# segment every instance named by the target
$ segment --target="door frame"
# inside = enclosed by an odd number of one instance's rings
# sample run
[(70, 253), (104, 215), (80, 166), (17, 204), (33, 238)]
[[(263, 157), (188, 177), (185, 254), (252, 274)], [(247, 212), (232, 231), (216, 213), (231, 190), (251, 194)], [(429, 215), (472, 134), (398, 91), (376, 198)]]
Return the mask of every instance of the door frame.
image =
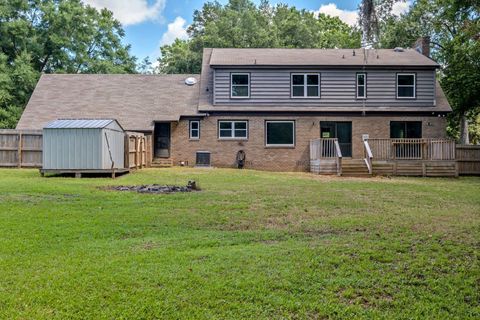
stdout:
[[(171, 143), (172, 129), (171, 122), (165, 121), (156, 121), (154, 122), (153, 141), (153, 145), (152, 143), (153, 151), (153, 158), (170, 158), (171, 154)], [(163, 156), (157, 155), (157, 136), (159, 133), (157, 127), (157, 125), (168, 125), (168, 152), (168, 156)]]
[[(338, 121), (334, 120), (323, 120), (319, 122), (320, 139), (321, 138), (322, 138), (322, 122), (332, 126), (334, 130), (333, 134), (334, 136), (330, 138), (337, 138), (338, 140), (338, 123), (346, 123), (350, 125), (350, 138), (349, 147), (350, 155), (347, 156), (343, 155), (343, 157), (347, 158), (351, 158), (353, 155), (353, 121), (343, 120)], [(339, 140), (339, 144), (343, 144), (340, 142)], [(324, 126), (323, 126), (324, 129), (326, 127)], [(342, 143), (345, 144), (347, 143)]]

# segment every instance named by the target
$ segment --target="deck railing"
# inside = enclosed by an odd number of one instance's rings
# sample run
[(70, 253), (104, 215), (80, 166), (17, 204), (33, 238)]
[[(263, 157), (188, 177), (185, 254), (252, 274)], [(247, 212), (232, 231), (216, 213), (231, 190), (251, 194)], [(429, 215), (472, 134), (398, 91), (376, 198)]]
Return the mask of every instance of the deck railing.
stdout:
[(367, 139), (369, 147), (370, 145), (371, 152), (375, 160), (455, 160), (455, 143), (453, 140), (445, 139)]
[(337, 170), (337, 174), (341, 176), (342, 168), (342, 155), (339, 143), (337, 138), (322, 138), (320, 139), (314, 139), (310, 141), (310, 160), (312, 161), (324, 159), (334, 159), (336, 163)]
[(364, 150), (365, 162), (367, 166), (370, 175), (373, 171), (373, 163), (372, 165), (373, 156), (368, 140), (365, 140), (363, 141), (364, 145)]

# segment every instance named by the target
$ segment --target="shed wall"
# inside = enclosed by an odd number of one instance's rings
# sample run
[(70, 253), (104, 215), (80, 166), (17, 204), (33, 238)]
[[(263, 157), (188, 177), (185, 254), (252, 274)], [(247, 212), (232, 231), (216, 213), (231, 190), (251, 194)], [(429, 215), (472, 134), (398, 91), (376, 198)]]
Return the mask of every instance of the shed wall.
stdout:
[[(124, 159), (125, 135), (122, 131), (114, 130), (107, 128), (102, 130), (102, 134), (101, 138), (102, 144), (102, 169), (112, 169), (112, 160), (113, 158), (114, 166), (116, 169), (125, 167), (124, 163)], [(110, 157), (110, 152), (111, 152), (112, 159)], [(108, 143), (106, 142), (108, 138)]]

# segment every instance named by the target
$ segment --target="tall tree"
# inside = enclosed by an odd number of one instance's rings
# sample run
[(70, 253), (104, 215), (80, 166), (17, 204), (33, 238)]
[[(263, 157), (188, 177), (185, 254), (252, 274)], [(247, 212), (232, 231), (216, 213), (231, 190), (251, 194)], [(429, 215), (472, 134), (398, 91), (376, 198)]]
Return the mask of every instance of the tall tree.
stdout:
[(161, 47), (162, 56), (159, 60), (160, 69), (161, 73), (196, 73), (200, 72), (203, 48), (210, 47), (257, 48), (335, 48), (359, 47), (360, 41), (360, 35), (358, 31), (342, 22), (339, 18), (326, 16), (322, 14), (317, 15), (307, 10), (301, 10), (282, 4), (272, 6), (265, 0), (257, 6), (250, 0), (230, 0), (225, 6), (215, 1), (205, 3), (202, 9), (194, 12), (192, 25), (188, 28), (189, 40), (177, 40), (172, 44)]
[(454, 110), (450, 118), (450, 132), (455, 136), (460, 136), (461, 143), (469, 143), (468, 119), (474, 120), (479, 111), (480, 103), (480, 2), (473, 0), (417, 0), (412, 6), (408, 14), (398, 17), (390, 17), (382, 27), (382, 40), (381, 45), (385, 47), (401, 46), (410, 47), (419, 36), (428, 36), (431, 41), (433, 58), (440, 63), (441, 67), (439, 74), (440, 81)]
[(129, 54), (129, 46), (124, 45), (121, 41), (124, 36), (124, 32), (119, 22), (114, 19), (111, 12), (107, 10), (98, 11), (92, 7), (86, 6), (79, 0), (14, 0), (8, 1), (2, 0), (0, 4), (0, 68), (2, 72), (0, 76), (0, 83), (4, 84), (0, 90), (0, 127), (13, 127), (29, 97), (41, 73), (135, 73), (136, 59)]

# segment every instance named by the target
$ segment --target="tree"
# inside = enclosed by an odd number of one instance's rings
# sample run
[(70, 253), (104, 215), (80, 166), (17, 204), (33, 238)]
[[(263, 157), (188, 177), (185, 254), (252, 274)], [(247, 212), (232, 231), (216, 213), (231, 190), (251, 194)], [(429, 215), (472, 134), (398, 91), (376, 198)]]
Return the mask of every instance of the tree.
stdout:
[(172, 44), (161, 47), (161, 55), (159, 59), (160, 71), (164, 73), (200, 73), (203, 48), (211, 47), (252, 48), (341, 48), (358, 47), (360, 43), (360, 35), (358, 31), (342, 22), (339, 18), (326, 16), (322, 14), (316, 15), (308, 10), (301, 10), (282, 4), (271, 6), (268, 1), (262, 1), (258, 7), (251, 0), (230, 0), (225, 6), (217, 2), (206, 2), (202, 9), (194, 12), (193, 21), (188, 30), (189, 40), (177, 40)]
[(455, 126), (448, 131), (455, 136), (459, 135), (461, 143), (468, 143), (468, 119), (474, 119), (480, 107), (480, 5), (476, 0), (418, 0), (413, 4), (409, 13), (400, 17), (390, 17), (383, 27), (381, 45), (385, 47), (401, 46), (410, 47), (419, 36), (428, 36), (431, 41), (433, 58), (442, 66), (439, 75), (441, 84), (454, 111), (449, 120)]
[(28, 100), (41, 73), (135, 73), (136, 59), (129, 54), (130, 47), (121, 43), (124, 32), (119, 22), (114, 19), (111, 12), (107, 10), (98, 11), (91, 7), (83, 5), (80, 0), (13, 0), (0, 2), (0, 65), (1, 71), (0, 82), (3, 86), (0, 90), (0, 127), (14, 127), (24, 106)]

